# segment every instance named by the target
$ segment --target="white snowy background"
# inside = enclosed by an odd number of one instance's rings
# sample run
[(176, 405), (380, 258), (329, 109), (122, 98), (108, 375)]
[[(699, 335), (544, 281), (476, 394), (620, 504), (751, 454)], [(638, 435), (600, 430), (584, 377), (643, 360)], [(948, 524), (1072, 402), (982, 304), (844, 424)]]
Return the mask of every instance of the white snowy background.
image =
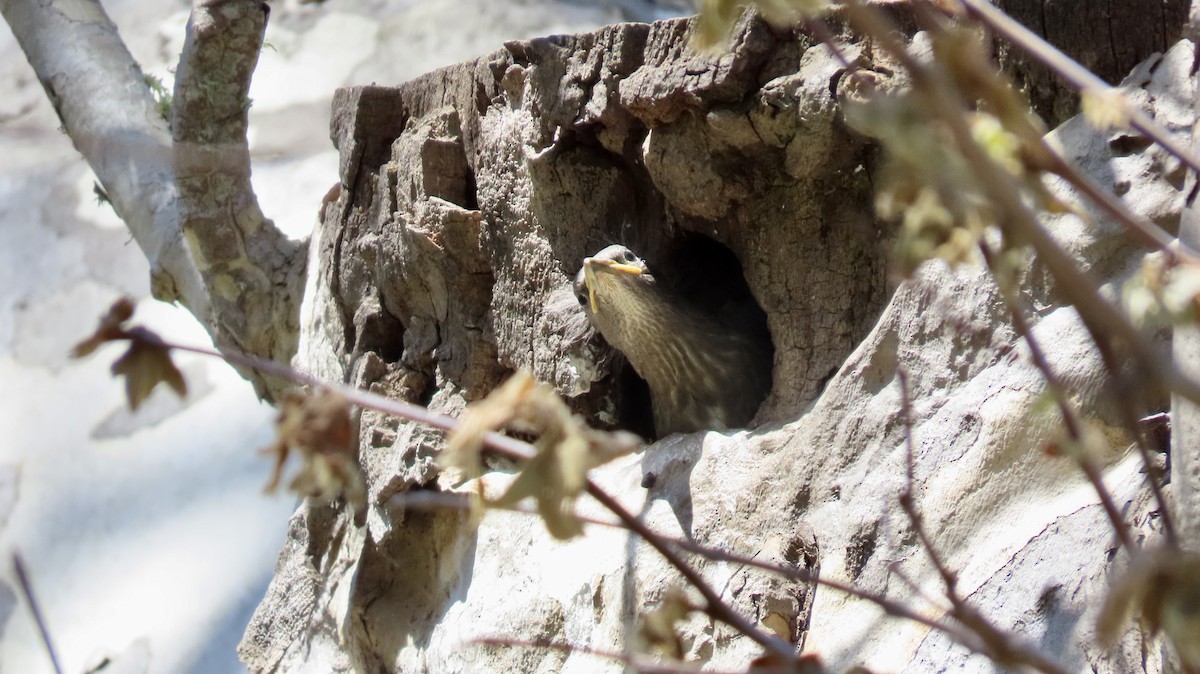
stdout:
[[(234, 649), (271, 576), (295, 500), (287, 495), (263, 496), (270, 462), (255, 451), (271, 441), (273, 410), (257, 401), (249, 385), (221, 363), (199, 357), (179, 357), (191, 390), (185, 401), (161, 389), (134, 415), (125, 407), (122, 385), (107, 370), (120, 350), (113, 345), (80, 362), (68, 359), (70, 347), (93, 330), (100, 314), (121, 294), (139, 299), (135, 319), (176, 341), (208, 345), (206, 334), (186, 311), (150, 299), (147, 261), (109, 207), (95, 200), (92, 173), (74, 150), (5, 23), (0, 38), (0, 584), (0, 673), (39, 674), (52, 671), (27, 607), (18, 595), (10, 556), (22, 554), (65, 672), (76, 674), (115, 657), (104, 671), (199, 674), (243, 672)], [(328, 135), (329, 102), (336, 86), (364, 83), (395, 84), (437, 67), (493, 51), (509, 39), (585, 30), (616, 21), (671, 13), (636, 0), (587, 1), (521, 0), (334, 0), (318, 5), (293, 1), (273, 3), (266, 43), (252, 87), (251, 133), (255, 188), (265, 213), (295, 238), (308, 235), (321, 197), (336, 181), (337, 157)], [(104, 3), (136, 59), (170, 87), (189, 9), (187, 2), (123, 0)]]

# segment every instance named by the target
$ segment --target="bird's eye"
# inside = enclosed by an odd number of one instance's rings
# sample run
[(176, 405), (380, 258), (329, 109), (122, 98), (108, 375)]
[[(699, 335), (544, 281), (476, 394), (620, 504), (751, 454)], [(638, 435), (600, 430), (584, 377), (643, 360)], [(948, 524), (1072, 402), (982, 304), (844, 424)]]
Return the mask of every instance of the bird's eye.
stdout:
[(635, 263), (637, 261), (637, 257), (633, 253), (629, 251), (622, 251), (620, 256), (621, 258), (621, 262), (629, 264)]
[(577, 275), (573, 283), (573, 289), (575, 297), (581, 306), (588, 304), (588, 291), (585, 278), (582, 269)]

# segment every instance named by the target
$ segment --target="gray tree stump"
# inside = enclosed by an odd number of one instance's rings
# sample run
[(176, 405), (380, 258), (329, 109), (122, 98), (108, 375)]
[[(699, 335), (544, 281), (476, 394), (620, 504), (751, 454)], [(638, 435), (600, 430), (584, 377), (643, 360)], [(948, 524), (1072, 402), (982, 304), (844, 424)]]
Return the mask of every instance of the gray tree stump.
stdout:
[[(599, 483), (662, 533), (819, 572), (939, 615), (897, 576), (898, 570), (934, 595), (940, 586), (896, 501), (904, 486), (905, 429), (897, 372), (908, 372), (913, 401), (916, 497), (941, 555), (960, 575), (960, 588), (982, 611), (1075, 671), (1160, 671), (1160, 647), (1131, 631), (1113, 655), (1092, 644), (1093, 619), (1111, 570), (1124, 564), (1096, 498), (1073, 463), (1043, 453), (1057, 420), (1035, 412), (1044, 383), (1009, 325), (1002, 299), (984, 270), (931, 264), (902, 284), (889, 276), (890, 227), (872, 216), (877, 148), (845, 126), (839, 109), (843, 67), (807, 35), (777, 32), (756, 19), (741, 25), (729, 54), (707, 58), (687, 51), (688, 22), (677, 20), (526, 41), (397, 87), (355, 87), (337, 93), (332, 136), (341, 154), (341, 188), (315, 237), (303, 358), (306, 369), (456, 415), (518, 368), (528, 368), (596, 426), (646, 430), (647, 402), (630, 370), (584, 327), (569, 284), (583, 257), (612, 242), (626, 243), (667, 273), (697, 280), (700, 295), (743, 282), (766, 313), (775, 346), (774, 387), (749, 431), (673, 436), (595, 472)], [(360, 455), (371, 497), (364, 527), (338, 505), (307, 503), (296, 513), (274, 580), (243, 641), (240, 655), (253, 671), (620, 672), (621, 665), (579, 652), (471, 645), (480, 637), (550, 641), (616, 652), (635, 645), (636, 620), (679, 579), (652, 550), (624, 531), (595, 527), (570, 544), (553, 541), (533, 516), (492, 512), (479, 523), (457, 510), (418, 511), (391, 507), (398, 492), (451, 489), (433, 462), (444, 440), (434, 431), (363, 413)], [(733, 607), (839, 670), (857, 663), (890, 671), (955, 662), (965, 671), (991, 671), (990, 665), (921, 625), (888, 617), (872, 604), (730, 564), (692, 560)], [(1156, 534), (1142, 477), (1102, 393), (1105, 371), (1073, 309), (1063, 304), (1035, 262), (1024, 274), (1024, 296), (1051, 361), (1077, 393), (1083, 415), (1113, 436), (1105, 474), (1130, 523), (1147, 538)], [(1174, 227), (1182, 204), (1178, 165), (1152, 146), (1122, 143), (1073, 119), (1055, 132), (1063, 146), (1105, 185), (1121, 185), (1132, 208)], [(1114, 285), (1137, 268), (1141, 254), (1113, 223), (1096, 213), (1092, 225), (1067, 214), (1048, 224), (1084, 265)], [(1171, 106), (1191, 98), (1190, 45), (1180, 45), (1130, 78), (1130, 91), (1176, 133), (1190, 134), (1191, 116)], [(728, 628), (697, 617), (684, 628), (687, 656), (720, 668), (746, 667), (758, 648)], [(880, 67), (857, 37), (841, 34), (841, 49), (865, 68)], [(511, 479), (500, 469), (484, 478), (490, 490)]]

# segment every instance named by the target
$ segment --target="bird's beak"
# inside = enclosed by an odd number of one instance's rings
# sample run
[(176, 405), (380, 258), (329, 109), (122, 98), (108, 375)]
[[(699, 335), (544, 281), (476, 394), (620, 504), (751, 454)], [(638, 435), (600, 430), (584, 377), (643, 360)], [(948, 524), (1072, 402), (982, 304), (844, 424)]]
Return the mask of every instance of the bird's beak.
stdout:
[(632, 265), (620, 263), (613, 260), (588, 257), (584, 259), (584, 267), (596, 271), (606, 271), (612, 273), (625, 273), (637, 276), (643, 273), (639, 267)]
[(617, 262), (613, 260), (588, 257), (583, 260), (585, 283), (588, 289), (589, 301), (593, 313), (598, 313), (598, 307), (595, 294), (596, 280), (596, 273), (601, 272), (616, 274), (628, 274), (634, 276), (642, 275), (642, 270), (636, 266)]

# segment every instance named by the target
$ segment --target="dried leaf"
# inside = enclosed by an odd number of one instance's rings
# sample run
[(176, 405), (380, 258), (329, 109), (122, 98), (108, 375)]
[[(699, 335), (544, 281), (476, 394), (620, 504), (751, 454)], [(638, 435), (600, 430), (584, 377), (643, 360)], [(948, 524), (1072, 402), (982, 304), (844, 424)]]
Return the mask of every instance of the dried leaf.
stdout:
[(1114, 88), (1099, 89), (1089, 88), (1082, 91), (1081, 102), (1082, 114), (1089, 124), (1099, 130), (1105, 130), (1128, 127), (1130, 122), (1129, 104), (1122, 92)]
[(471, 478), (481, 473), (481, 454), (485, 434), (491, 431), (512, 428), (539, 436), (534, 445), (536, 454), (525, 463), (508, 490), (491, 504), (509, 508), (527, 497), (535, 499), (538, 511), (550, 533), (557, 538), (566, 539), (582, 533), (582, 525), (574, 513), (576, 501), (586, 488), (588, 470), (633, 451), (641, 444), (631, 433), (607, 433), (591, 429), (567, 407), (550, 386), (537, 383), (529, 371), (518, 372), (483, 400), (473, 405), (463, 414), (459, 427), (450, 437), (447, 449), (439, 460), (442, 465), (462, 470)]
[(115, 301), (101, 318), (99, 325), (94, 333), (76, 345), (72, 350), (71, 357), (80, 358), (90, 354), (101, 345), (106, 342), (126, 338), (122, 325), (132, 316), (134, 309), (134, 301), (126, 296)]
[(745, 2), (741, 0), (701, 0), (698, 4), (698, 14), (694, 22), (695, 27), (691, 40), (691, 45), (694, 50), (702, 52), (713, 52), (724, 48), (734, 28), (745, 9)]
[(682, 642), (678, 634), (678, 625), (697, 609), (688, 598), (685, 592), (677, 586), (672, 586), (665, 593), (659, 606), (644, 615), (639, 628), (639, 635), (646, 648), (659, 651), (666, 657), (678, 660), (685, 655)]
[(442, 467), (459, 469), (469, 477), (475, 477), (481, 474), (482, 464), (480, 458), (484, 437), (487, 432), (502, 428), (513, 419), (520, 416), (520, 406), (537, 382), (526, 371), (520, 371), (491, 393), (482, 401), (470, 406), (462, 416), (457, 430), (450, 434), (447, 448), (438, 459)]
[(1153, 634), (1161, 630), (1172, 643), (1186, 669), (1200, 667), (1200, 553), (1164, 548), (1146, 551), (1132, 561), (1128, 570), (1111, 588), (1097, 619), (1097, 637), (1102, 646), (1110, 649), (1121, 636), (1131, 616), (1137, 616), (1143, 627)]
[(271, 477), (264, 490), (270, 493), (277, 489), (288, 456), (293, 450), (300, 455), (303, 465), (288, 485), (288, 489), (302, 496), (326, 501), (344, 497), (357, 513), (365, 512), (366, 494), (363, 477), (357, 461), (351, 405), (345, 398), (333, 391), (321, 390), (308, 396), (293, 390), (283, 397), (277, 419), (277, 436), (275, 442), (261, 451), (276, 458)]
[(145, 329), (138, 329), (141, 338), (131, 339), (128, 350), (110, 368), (114, 376), (124, 376), (127, 398), (131, 409), (135, 411), (159, 383), (167, 383), (182, 399), (187, 393), (186, 383), (181, 372), (173, 362), (170, 351), (158, 341), (157, 337)]

